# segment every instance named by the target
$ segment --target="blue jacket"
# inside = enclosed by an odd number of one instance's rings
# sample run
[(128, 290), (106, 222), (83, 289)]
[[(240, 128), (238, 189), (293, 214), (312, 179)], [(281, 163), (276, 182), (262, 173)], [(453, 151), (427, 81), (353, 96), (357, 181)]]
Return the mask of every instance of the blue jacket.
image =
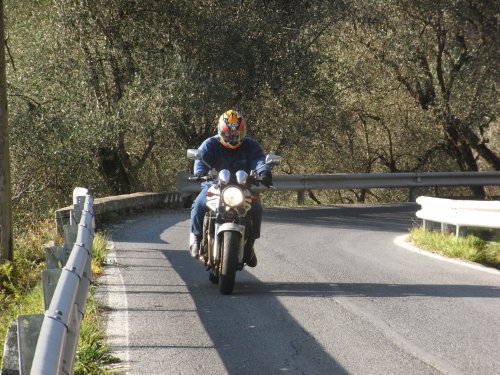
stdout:
[[(229, 149), (223, 146), (219, 139), (219, 134), (205, 140), (199, 148), (203, 153), (203, 157), (204, 161), (217, 170), (228, 169), (231, 173), (235, 173), (239, 170), (243, 170), (248, 173), (252, 170), (256, 170), (259, 175), (266, 171), (270, 171), (270, 169), (265, 163), (265, 155), (261, 147), (255, 140), (248, 136), (244, 138), (241, 145), (235, 149)], [(208, 173), (209, 169), (202, 161), (196, 160), (194, 164), (194, 175), (199, 172)]]

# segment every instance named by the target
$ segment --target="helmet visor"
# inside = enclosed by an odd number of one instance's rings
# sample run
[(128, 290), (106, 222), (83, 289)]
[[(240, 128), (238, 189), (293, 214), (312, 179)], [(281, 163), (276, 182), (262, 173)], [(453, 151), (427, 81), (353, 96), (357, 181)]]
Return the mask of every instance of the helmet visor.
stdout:
[(244, 133), (237, 130), (225, 130), (220, 133), (221, 136), (225, 142), (231, 145), (236, 145), (241, 142), (242, 138), (242, 133)]

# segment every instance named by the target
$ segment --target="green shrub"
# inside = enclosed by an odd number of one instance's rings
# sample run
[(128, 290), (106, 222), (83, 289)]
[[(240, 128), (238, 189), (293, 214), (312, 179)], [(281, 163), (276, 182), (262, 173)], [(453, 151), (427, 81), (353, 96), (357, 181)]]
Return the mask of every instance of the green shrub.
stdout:
[[(17, 315), (26, 314), (39, 314), (44, 312), (43, 295), (41, 279), (41, 270), (46, 267), (42, 248), (44, 244), (57, 237), (55, 229), (55, 225), (51, 225), (51, 220), (28, 226), (16, 237), (14, 245), (14, 261), (0, 263), (0, 362), (3, 355), (3, 341), (6, 336), (7, 329), (11, 321), (16, 319)], [(90, 294), (87, 301), (86, 312), (81, 327), (77, 357), (75, 363), (75, 374), (108, 374), (105, 365), (114, 360), (110, 353), (109, 347), (103, 343), (105, 333), (99, 318), (98, 304)], [(107, 242), (104, 234), (96, 233), (94, 238), (93, 249), (92, 269), (95, 278), (101, 273), (107, 253)]]
[(410, 240), (419, 246), (431, 251), (447, 256), (451, 257), (464, 259), (490, 266), (500, 268), (500, 241), (495, 235), (491, 236), (490, 232), (473, 231), (464, 237), (457, 237), (453, 234), (444, 234), (440, 232), (425, 231), (422, 227), (411, 230), (409, 236)]
[(104, 343), (105, 337), (105, 332), (100, 318), (99, 305), (91, 292), (87, 300), (86, 311), (80, 330), (80, 335), (75, 363), (74, 370), (75, 375), (103, 375), (111, 373), (106, 367), (106, 365), (117, 361), (111, 353), (109, 346)]

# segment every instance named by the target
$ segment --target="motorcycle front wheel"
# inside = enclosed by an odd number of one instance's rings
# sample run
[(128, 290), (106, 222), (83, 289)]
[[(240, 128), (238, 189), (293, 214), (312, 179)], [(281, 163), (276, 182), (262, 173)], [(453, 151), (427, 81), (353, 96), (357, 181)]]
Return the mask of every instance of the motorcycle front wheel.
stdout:
[(241, 237), (240, 233), (231, 231), (226, 231), (223, 235), (223, 245), (221, 271), (219, 277), (219, 291), (223, 294), (231, 294), (233, 290), (238, 261), (238, 253)]

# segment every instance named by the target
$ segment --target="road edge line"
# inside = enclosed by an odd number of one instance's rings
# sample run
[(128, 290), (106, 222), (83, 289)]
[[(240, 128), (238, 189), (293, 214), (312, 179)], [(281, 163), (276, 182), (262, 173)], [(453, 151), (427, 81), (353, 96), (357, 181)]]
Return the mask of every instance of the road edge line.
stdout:
[[(105, 315), (106, 341), (112, 352), (120, 361), (116, 366), (112, 364), (112, 370), (118, 370), (120, 374), (129, 375), (129, 332), (128, 305), (125, 285), (122, 273), (116, 257), (115, 248), (115, 244), (108, 235), (108, 243), (110, 250), (107, 256), (107, 264), (104, 272), (100, 279), (98, 292), (104, 305), (110, 309)], [(112, 291), (110, 285), (112, 285), (113, 290)]]

